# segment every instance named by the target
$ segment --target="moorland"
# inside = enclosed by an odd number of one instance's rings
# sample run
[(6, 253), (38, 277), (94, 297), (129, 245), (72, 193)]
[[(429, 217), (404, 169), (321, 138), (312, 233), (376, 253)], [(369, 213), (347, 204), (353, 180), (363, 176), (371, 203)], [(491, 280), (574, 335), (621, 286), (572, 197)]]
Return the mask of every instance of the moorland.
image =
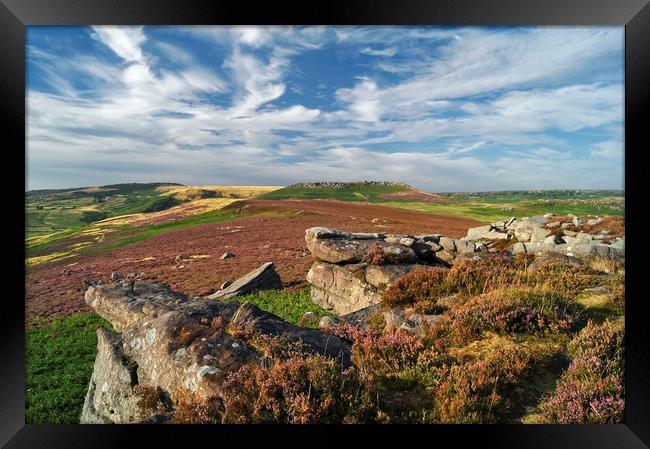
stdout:
[[(232, 298), (268, 311), (295, 325), (317, 328), (321, 318), (335, 315), (312, 302), (306, 277), (313, 260), (305, 244), (305, 229), (316, 227), (389, 234), (438, 234), (455, 238), (466, 236), (467, 229), (503, 220), (542, 215), (624, 217), (623, 191), (538, 190), (462, 193), (428, 193), (401, 183), (357, 182), (353, 183), (306, 183), (287, 186), (184, 186), (170, 183), (109, 185), (58, 190), (43, 190), (26, 192), (26, 247), (27, 423), (78, 423), (96, 354), (97, 327), (113, 328), (84, 301), (85, 289), (97, 282), (111, 282), (121, 273), (136, 273), (140, 280), (162, 284), (190, 296), (208, 296), (263, 263), (273, 261), (284, 287)], [(387, 331), (385, 318), (376, 313), (363, 330), (340, 326), (331, 331), (351, 342), (356, 371), (349, 380), (365, 392), (388, 398), (379, 405), (366, 404), (364, 395), (347, 404), (340, 395), (334, 411), (320, 403), (307, 404), (322, 411), (313, 420), (380, 422), (617, 422), (622, 421), (622, 318), (624, 314), (624, 263), (594, 258), (585, 265), (558, 263), (530, 275), (526, 255), (502, 261), (455, 265), (441, 274), (410, 274), (396, 284), (381, 306), (430, 312), (442, 296), (457, 295), (457, 306), (445, 309), (445, 320), (424, 337), (398, 330)], [(261, 422), (301, 422), (292, 418), (248, 409), (244, 414)], [(276, 365), (280, 379), (303, 362), (289, 355)], [(344, 383), (338, 371), (326, 388), (335, 392)], [(309, 360), (322, 372), (327, 372), (329, 360)], [(402, 397), (399, 413), (390, 408), (397, 391)], [(296, 397), (282, 397), (285, 402), (297, 401)], [(428, 399), (409, 403), (414, 396)], [(425, 290), (422, 285), (443, 286)], [(535, 393), (523, 400), (526, 391)]]

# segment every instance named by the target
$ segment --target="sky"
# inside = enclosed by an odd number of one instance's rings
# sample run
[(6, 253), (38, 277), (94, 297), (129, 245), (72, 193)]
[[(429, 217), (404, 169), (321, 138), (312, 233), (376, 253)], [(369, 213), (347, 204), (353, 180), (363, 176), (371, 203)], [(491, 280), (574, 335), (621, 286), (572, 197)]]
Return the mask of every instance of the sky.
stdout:
[(285, 185), (297, 182), (380, 180), (404, 182), (430, 192), (524, 189), (623, 189), (624, 135), (624, 27), (268, 27), (198, 26), (130, 27), (28, 26), (26, 69), (27, 189), (62, 188), (130, 182), (176, 182), (189, 185)]

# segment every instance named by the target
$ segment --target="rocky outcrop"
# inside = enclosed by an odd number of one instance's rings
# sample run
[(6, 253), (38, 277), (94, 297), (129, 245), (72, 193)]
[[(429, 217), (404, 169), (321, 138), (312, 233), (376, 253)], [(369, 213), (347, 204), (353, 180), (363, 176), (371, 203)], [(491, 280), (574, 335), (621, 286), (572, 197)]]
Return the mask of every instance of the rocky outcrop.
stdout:
[(117, 332), (98, 329), (98, 351), (81, 418), (81, 423), (126, 423), (147, 420), (157, 423), (156, 410), (143, 408), (143, 403), (151, 402), (152, 390), (161, 403), (169, 403), (172, 410), (179, 397), (190, 395), (199, 398), (222, 397), (221, 385), (229, 374), (244, 364), (260, 363), (266, 358), (257, 338), (280, 338), (288, 342), (299, 342), (305, 350), (335, 358), (345, 367), (350, 364), (350, 347), (347, 342), (319, 330), (295, 326), (252, 305), (187, 297), (158, 284), (136, 281), (91, 286), (86, 293), (86, 302), (111, 323)]
[(606, 229), (597, 233), (589, 233), (579, 230), (584, 226), (595, 226), (606, 220), (602, 217), (579, 217), (570, 215), (567, 217), (548, 214), (543, 216), (536, 216), (519, 219), (513, 218), (488, 225), (469, 229), (463, 240), (490, 244), (496, 240), (512, 240), (517, 242), (509, 249), (513, 254), (526, 253), (538, 255), (552, 252), (581, 258), (597, 256), (624, 259), (625, 255), (625, 239), (623, 235), (612, 239)]
[(384, 290), (398, 278), (415, 270), (444, 266), (448, 267), (458, 256), (466, 254), (477, 254), (483, 249), (470, 241), (445, 237), (438, 234), (420, 235), (405, 235), (366, 233), (350, 233), (336, 229), (317, 227), (306, 230), (305, 238), (309, 249), (315, 260), (307, 276), (311, 289), (311, 298), (317, 304), (340, 315), (348, 314), (379, 303)]

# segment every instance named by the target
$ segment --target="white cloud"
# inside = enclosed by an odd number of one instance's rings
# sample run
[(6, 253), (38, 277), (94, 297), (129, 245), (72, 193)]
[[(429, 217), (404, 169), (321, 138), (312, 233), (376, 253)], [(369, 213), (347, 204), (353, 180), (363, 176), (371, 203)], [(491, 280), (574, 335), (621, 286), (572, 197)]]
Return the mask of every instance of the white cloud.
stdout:
[(95, 31), (90, 36), (105, 44), (116, 54), (127, 62), (135, 62), (142, 63), (144, 58), (140, 47), (146, 40), (142, 27), (114, 26), (95, 26), (91, 28)]
[(607, 141), (600, 142), (591, 146), (591, 155), (596, 157), (610, 159), (621, 159), (624, 154), (624, 148), (622, 142), (614, 140), (609, 140)]
[(397, 52), (396, 48), (392, 47), (388, 47), (380, 50), (369, 48), (371, 47), (366, 47), (360, 51), (361, 53), (366, 54), (371, 56), (390, 57), (394, 56)]

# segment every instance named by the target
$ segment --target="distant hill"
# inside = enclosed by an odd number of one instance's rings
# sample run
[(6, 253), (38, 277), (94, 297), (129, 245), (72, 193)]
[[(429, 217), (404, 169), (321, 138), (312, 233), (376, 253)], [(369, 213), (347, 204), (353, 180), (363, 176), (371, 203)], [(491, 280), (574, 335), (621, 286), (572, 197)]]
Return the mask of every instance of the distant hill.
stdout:
[(329, 182), (324, 182), (297, 183), (261, 196), (258, 198), (271, 200), (294, 199), (335, 199), (345, 201), (367, 201), (374, 202), (408, 200), (424, 201), (435, 200), (436, 196), (418, 190), (404, 183), (399, 182), (379, 181), (339, 182)]
[(113, 191), (113, 194), (123, 194), (135, 191), (153, 189), (164, 186), (182, 186), (182, 184), (176, 183), (124, 183), (122, 184), (114, 184), (99, 186), (91, 186), (60, 189), (47, 189), (29, 190), (25, 193), (28, 197), (46, 194), (67, 194), (79, 192), (79, 195), (85, 195), (89, 193), (105, 191)]

